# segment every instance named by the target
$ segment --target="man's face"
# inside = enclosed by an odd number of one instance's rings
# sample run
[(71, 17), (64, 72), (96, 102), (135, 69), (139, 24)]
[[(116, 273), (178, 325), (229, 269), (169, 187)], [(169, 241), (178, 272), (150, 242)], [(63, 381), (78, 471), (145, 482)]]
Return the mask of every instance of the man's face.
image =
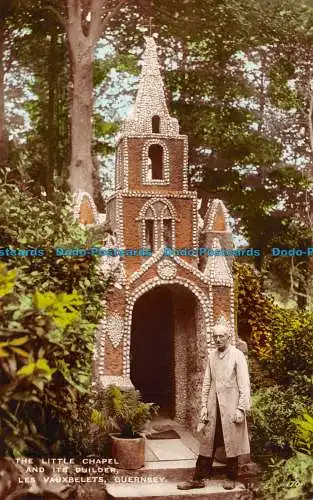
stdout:
[(216, 346), (219, 351), (224, 351), (229, 344), (230, 338), (229, 329), (225, 326), (215, 326), (213, 330), (213, 338)]

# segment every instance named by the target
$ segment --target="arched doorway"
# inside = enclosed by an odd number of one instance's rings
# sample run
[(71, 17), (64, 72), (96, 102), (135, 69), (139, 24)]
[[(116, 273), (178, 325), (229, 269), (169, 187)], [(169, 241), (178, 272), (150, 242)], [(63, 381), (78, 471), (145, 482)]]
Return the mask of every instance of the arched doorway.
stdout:
[(140, 390), (143, 400), (157, 403), (160, 407), (160, 415), (176, 418), (182, 422), (190, 420), (191, 414), (199, 403), (199, 381), (202, 377), (207, 351), (205, 330), (200, 320), (202, 313), (198, 301), (192, 292), (185, 287), (178, 284), (156, 286), (138, 298), (133, 308), (131, 334), (130, 353), (130, 378), (135, 387)]

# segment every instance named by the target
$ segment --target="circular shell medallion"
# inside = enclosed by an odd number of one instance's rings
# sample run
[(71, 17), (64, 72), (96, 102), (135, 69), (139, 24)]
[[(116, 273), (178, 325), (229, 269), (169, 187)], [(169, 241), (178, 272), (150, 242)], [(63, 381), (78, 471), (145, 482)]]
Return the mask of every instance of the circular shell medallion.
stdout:
[(177, 270), (176, 264), (172, 261), (167, 259), (160, 261), (157, 267), (157, 272), (160, 278), (163, 279), (172, 279), (176, 276)]

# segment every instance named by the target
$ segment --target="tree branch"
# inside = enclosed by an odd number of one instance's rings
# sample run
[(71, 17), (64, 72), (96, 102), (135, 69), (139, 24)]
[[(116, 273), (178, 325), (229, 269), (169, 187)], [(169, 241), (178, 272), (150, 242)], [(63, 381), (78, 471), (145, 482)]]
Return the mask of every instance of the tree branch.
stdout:
[[(313, 111), (313, 94), (311, 88), (308, 92), (309, 102), (308, 120), (309, 132), (309, 136), (311, 152), (311, 159), (313, 162), (313, 122), (312, 124), (313, 115), (312, 117)], [(311, 175), (313, 178), (313, 170), (312, 172), (313, 167), (311, 167)]]
[(67, 0), (67, 9), (68, 13), (67, 26), (67, 32), (71, 50), (74, 51), (74, 48), (79, 44), (79, 40), (84, 36), (82, 24), (81, 19), (81, 0)]
[(65, 17), (56, 9), (53, 6), (49, 5), (51, 6), (46, 6), (42, 7), (42, 10), (45, 11), (49, 11), (55, 15), (55, 16), (58, 20), (61, 26), (67, 31), (67, 21)]
[[(302, 263), (300, 263), (296, 265), (294, 263), (294, 258), (295, 257), (291, 256), (291, 265), (289, 269), (290, 285), (289, 292), (289, 296), (290, 298), (297, 297), (303, 297), (307, 299), (308, 299), (308, 294), (306, 294), (296, 291), (295, 286), (294, 280), (294, 276), (295, 268), (297, 267)], [(298, 276), (298, 279), (301, 280), (301, 276), (302, 275)]]
[[(71, 31), (73, 31), (73, 35), (76, 29), (80, 31), (77, 31), (76, 36), (79, 35), (82, 30), (81, 22), (80, 7), (80, 0), (67, 0), (68, 18), (67, 24), (68, 26), (68, 33), (70, 34)], [(75, 28), (74, 29), (74, 30), (70, 30), (70, 25), (73, 24)]]
[(106, 0), (102, 0), (100, 7), (99, 4), (99, 0), (93, 0), (91, 10), (92, 17), (91, 22), (92, 23), (91, 28), (91, 35), (94, 46), (98, 40), (105, 30), (109, 24), (112, 18), (118, 13), (122, 6), (126, 4), (128, 0), (122, 0), (118, 1), (116, 5), (103, 19), (101, 18), (102, 10)]
[(67, 0), (67, 4), (69, 13), (70, 14), (74, 15), (75, 17), (79, 17), (81, 7), (81, 3), (80, 0)]

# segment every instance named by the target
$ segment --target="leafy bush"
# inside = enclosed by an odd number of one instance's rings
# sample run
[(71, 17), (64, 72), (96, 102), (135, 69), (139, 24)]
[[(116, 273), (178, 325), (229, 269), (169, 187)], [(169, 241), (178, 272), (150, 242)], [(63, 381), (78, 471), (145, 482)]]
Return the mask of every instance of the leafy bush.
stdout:
[(273, 464), (267, 473), (266, 473), (257, 497), (261, 500), (266, 500), (270, 499), (277, 500), (311, 500), (313, 492), (313, 457), (296, 451), (295, 454), (287, 460), (282, 460)]
[(280, 310), (277, 315), (272, 325), (271, 337), (268, 341), (271, 354), (270, 358), (266, 361), (265, 365), (281, 384), (296, 384), (301, 392), (307, 392), (312, 396), (313, 352), (313, 316), (312, 312), (295, 311), (288, 311)]
[[(56, 257), (55, 247), (89, 247), (92, 243), (90, 231), (79, 224), (74, 218), (72, 212), (71, 200), (60, 193), (55, 204), (42, 197), (35, 198), (26, 192), (20, 192), (15, 185), (0, 186), (0, 225), (1, 229), (0, 246), (15, 249), (44, 249), (44, 255), (40, 257), (29, 256), (5, 256), (0, 259), (7, 264), (9, 268), (18, 268), (19, 279), (16, 285), (18, 290), (23, 293), (32, 292), (36, 289), (43, 291), (49, 291), (71, 293), (75, 288), (82, 296), (87, 296), (91, 288), (97, 292), (101, 284), (95, 268), (96, 262), (95, 257), (73, 258)], [(93, 295), (90, 294), (88, 304), (94, 305)], [(97, 299), (98, 292), (94, 295)]]
[(262, 376), (266, 386), (272, 381), (273, 385), (277, 384), (284, 385), (296, 385), (299, 393), (313, 397), (312, 375), (313, 371), (313, 313), (308, 311), (286, 310), (274, 304), (272, 300), (266, 296), (262, 286), (261, 278), (252, 266), (236, 264), (237, 301), (238, 317), (238, 330), (240, 337), (247, 341), (254, 360), (252, 378), (257, 387), (262, 386)]
[(33, 452), (60, 452), (61, 440), (65, 439), (64, 428), (61, 424), (62, 418), (70, 421), (77, 416), (77, 395), (87, 393), (90, 381), (90, 368), (93, 349), (93, 333), (94, 325), (86, 321), (82, 316), (83, 299), (75, 292), (68, 294), (55, 294), (51, 292), (41, 293), (36, 291), (33, 295), (20, 295), (14, 292), (14, 284), (15, 270), (8, 271), (2, 263), (0, 269), (0, 310), (2, 323), (0, 333), (0, 359), (1, 395), (0, 412), (1, 416), (0, 439), (0, 455)]
[(101, 301), (107, 285), (98, 273), (96, 257), (56, 257), (54, 247), (91, 247), (93, 236), (73, 218), (71, 202), (63, 193), (56, 193), (56, 204), (46, 200), (44, 196), (34, 197), (26, 191), (20, 191), (16, 186), (3, 183), (0, 187), (0, 222), (1, 228), (0, 245), (14, 249), (45, 249), (44, 255), (40, 257), (1, 257), (7, 266), (0, 269), (0, 315), (1, 319), (0, 340), (0, 367), (3, 384), (1, 388), (1, 409), (6, 415), (0, 423), (1, 452), (13, 455), (19, 453), (79, 454), (89, 420), (83, 419), (81, 407), (86, 403), (84, 399), (90, 385), (94, 330), (103, 312)]
[(65, 449), (64, 454), (70, 457), (77, 456), (85, 457), (90, 455), (107, 457), (110, 453), (109, 436), (106, 428), (101, 428), (94, 423), (93, 416), (94, 394), (90, 394), (90, 391), (85, 393), (79, 393), (76, 402), (76, 408), (77, 410), (74, 418), (70, 420), (67, 418), (62, 419), (62, 415), (59, 417), (65, 431), (65, 438), (63, 444)]
[(296, 425), (293, 419), (301, 416), (311, 403), (309, 398), (298, 394), (296, 388), (292, 387), (275, 386), (257, 391), (252, 398), (253, 405), (251, 442), (253, 454), (263, 461), (269, 455), (279, 455), (283, 457), (289, 456), (293, 447), (296, 433)]
[(272, 300), (266, 295), (262, 285), (262, 280), (260, 275), (253, 266), (246, 264), (240, 264), (235, 261), (234, 266), (236, 293), (236, 301), (237, 323), (239, 336), (249, 344), (250, 349), (258, 355), (261, 355), (262, 359), (266, 359), (271, 355), (267, 351), (267, 339), (270, 338), (272, 322), (276, 312), (277, 308)]
[(295, 444), (299, 448), (304, 452), (310, 455), (313, 455), (313, 418), (309, 413), (305, 413), (301, 418), (294, 419), (293, 422), (297, 428), (297, 435)]
[(121, 391), (117, 386), (111, 385), (97, 396), (98, 403), (93, 414), (94, 422), (98, 422), (98, 425), (110, 432), (117, 430), (123, 438), (133, 438), (138, 436), (143, 430), (145, 425), (152, 417), (153, 413), (157, 413), (158, 407), (153, 403), (146, 403), (142, 402), (140, 392), (136, 390)]
[(313, 445), (313, 417), (306, 413), (300, 418), (292, 420), (296, 427), (295, 445), (302, 447), (300, 452), (298, 447), (290, 458), (286, 460), (281, 460), (271, 465), (265, 475), (264, 481), (260, 489), (260, 497), (265, 499), (272, 498), (279, 500), (291, 499), (300, 500), (306, 500), (312, 498), (313, 490), (313, 459), (312, 455)]

